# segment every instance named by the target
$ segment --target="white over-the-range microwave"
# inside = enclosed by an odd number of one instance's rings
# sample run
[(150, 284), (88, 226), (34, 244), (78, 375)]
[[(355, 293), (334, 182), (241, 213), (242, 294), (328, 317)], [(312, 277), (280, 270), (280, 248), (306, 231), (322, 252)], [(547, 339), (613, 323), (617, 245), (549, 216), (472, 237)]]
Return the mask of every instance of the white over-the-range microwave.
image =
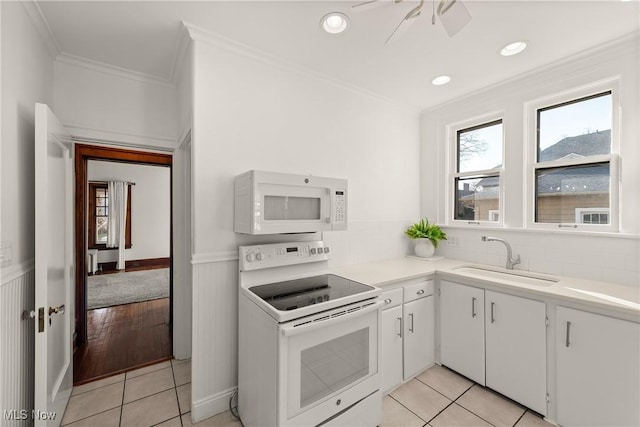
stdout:
[(343, 179), (252, 170), (235, 177), (234, 232), (257, 235), (263, 234), (306, 233), (347, 229), (347, 180)]

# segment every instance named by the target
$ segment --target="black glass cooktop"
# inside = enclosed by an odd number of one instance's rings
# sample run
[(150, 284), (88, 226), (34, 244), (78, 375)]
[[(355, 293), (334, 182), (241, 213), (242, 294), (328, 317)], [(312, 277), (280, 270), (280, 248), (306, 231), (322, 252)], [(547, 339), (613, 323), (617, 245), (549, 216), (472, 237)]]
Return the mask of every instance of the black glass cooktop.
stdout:
[(278, 310), (285, 311), (293, 310), (310, 305), (333, 300), (372, 290), (375, 288), (335, 275), (322, 275), (311, 277), (292, 280), (251, 287), (249, 290)]

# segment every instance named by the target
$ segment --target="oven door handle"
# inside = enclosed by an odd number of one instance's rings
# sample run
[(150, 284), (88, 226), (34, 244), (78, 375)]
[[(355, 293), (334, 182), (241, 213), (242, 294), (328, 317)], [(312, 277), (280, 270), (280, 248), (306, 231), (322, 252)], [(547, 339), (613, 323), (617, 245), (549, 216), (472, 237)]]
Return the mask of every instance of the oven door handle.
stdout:
[(380, 309), (384, 305), (384, 301), (379, 301), (362, 309), (349, 313), (347, 313), (324, 320), (314, 321), (297, 326), (292, 324), (282, 325), (281, 330), (282, 334), (287, 337), (297, 335), (343, 322), (348, 321)]

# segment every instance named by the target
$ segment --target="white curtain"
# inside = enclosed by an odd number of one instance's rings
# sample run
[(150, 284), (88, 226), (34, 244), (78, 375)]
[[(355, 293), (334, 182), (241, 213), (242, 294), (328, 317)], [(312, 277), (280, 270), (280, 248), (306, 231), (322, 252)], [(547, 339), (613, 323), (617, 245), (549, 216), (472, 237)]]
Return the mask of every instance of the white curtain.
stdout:
[(118, 258), (116, 270), (125, 270), (125, 240), (127, 204), (128, 194), (128, 186), (125, 182), (119, 181), (108, 181), (108, 231), (107, 248), (118, 248)]

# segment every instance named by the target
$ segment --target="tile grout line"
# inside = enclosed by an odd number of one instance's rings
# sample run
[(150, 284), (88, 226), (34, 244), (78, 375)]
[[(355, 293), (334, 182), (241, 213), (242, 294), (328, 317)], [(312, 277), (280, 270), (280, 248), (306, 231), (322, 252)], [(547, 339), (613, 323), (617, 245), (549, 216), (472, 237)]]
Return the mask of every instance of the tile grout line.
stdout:
[(177, 390), (177, 383), (175, 377), (175, 373), (173, 361), (174, 360), (173, 358), (170, 362), (171, 366), (173, 379), (174, 383), (174, 387), (176, 398), (178, 409), (178, 413), (179, 421), (181, 426), (184, 427), (184, 425), (182, 419), (182, 415), (181, 410), (180, 403)]
[(124, 400), (126, 388), (127, 374), (128, 373), (124, 373), (124, 382), (123, 387), (121, 404), (120, 409), (120, 414), (118, 426), (121, 427), (122, 425), (122, 420), (124, 409)]
[(526, 409), (523, 413), (513, 425), (513, 427), (515, 427), (517, 425), (527, 412), (527, 411)]

